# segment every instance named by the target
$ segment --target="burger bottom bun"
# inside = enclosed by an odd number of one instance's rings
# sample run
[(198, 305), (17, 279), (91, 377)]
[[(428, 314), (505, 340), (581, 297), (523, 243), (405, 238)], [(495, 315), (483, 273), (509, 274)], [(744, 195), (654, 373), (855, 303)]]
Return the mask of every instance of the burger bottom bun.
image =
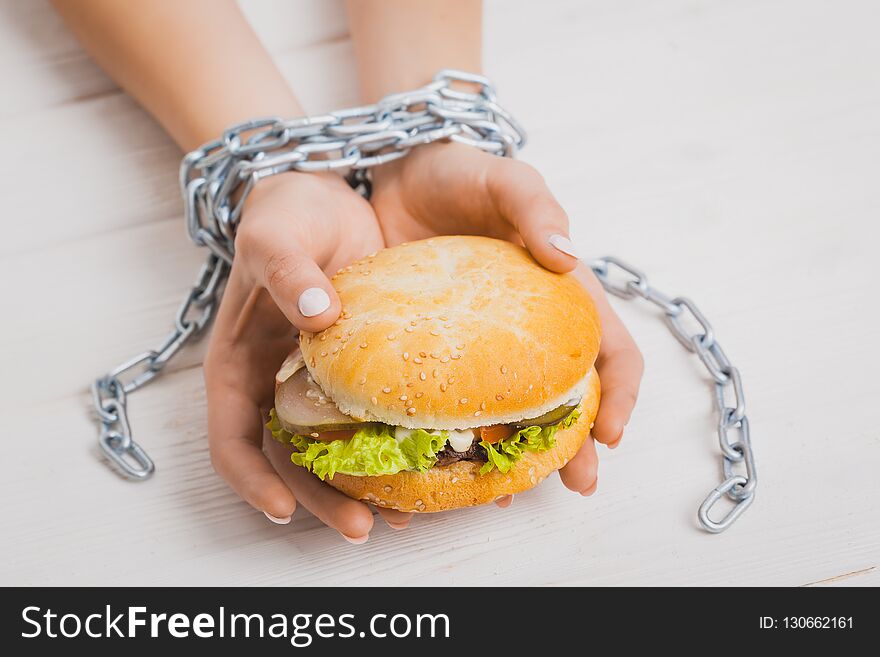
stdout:
[(357, 476), (337, 474), (328, 483), (348, 496), (377, 506), (409, 512), (429, 513), (485, 504), (532, 488), (554, 471), (564, 466), (578, 451), (589, 435), (599, 407), (600, 385), (598, 374), (594, 371), (581, 405), (581, 415), (573, 425), (556, 433), (556, 446), (544, 452), (526, 452), (506, 474), (495, 469), (484, 475), (478, 474), (483, 462), (459, 461), (443, 467), (435, 467), (424, 473), (405, 471), (393, 475), (371, 476)]

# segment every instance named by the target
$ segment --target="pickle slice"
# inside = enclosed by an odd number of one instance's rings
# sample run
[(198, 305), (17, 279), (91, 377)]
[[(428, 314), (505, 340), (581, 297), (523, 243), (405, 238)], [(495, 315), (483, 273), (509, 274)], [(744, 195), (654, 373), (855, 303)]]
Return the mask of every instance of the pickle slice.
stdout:
[(544, 427), (558, 424), (568, 416), (579, 404), (581, 400), (573, 399), (567, 401), (562, 405), (536, 418), (526, 419), (513, 423), (514, 426), (521, 428), (532, 426), (539, 426)]
[(304, 435), (320, 432), (360, 428), (368, 424), (343, 414), (312, 379), (305, 367), (300, 367), (275, 389), (275, 411), (283, 427), (293, 433)]

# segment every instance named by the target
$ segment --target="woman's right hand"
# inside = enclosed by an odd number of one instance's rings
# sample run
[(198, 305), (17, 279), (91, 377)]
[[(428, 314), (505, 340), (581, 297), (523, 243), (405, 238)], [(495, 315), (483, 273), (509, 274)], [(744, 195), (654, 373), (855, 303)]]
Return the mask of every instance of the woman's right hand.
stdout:
[[(208, 411), (208, 435), (211, 460), (216, 470), (243, 499), (280, 525), (289, 522), (298, 502), (354, 544), (366, 541), (374, 519), (368, 506), (345, 496), (304, 470), (290, 464), (290, 448), (276, 443), (264, 426), (274, 399), (274, 374), (293, 346), (298, 330), (319, 331), (331, 325), (341, 312), (340, 302), (326, 274), (384, 247), (382, 235), (370, 204), (353, 191), (339, 175), (289, 172), (260, 181), (248, 197), (236, 238), (236, 255), (214, 327), (204, 365)], [(380, 515), (394, 528), (403, 528), (412, 515), (379, 508)]]

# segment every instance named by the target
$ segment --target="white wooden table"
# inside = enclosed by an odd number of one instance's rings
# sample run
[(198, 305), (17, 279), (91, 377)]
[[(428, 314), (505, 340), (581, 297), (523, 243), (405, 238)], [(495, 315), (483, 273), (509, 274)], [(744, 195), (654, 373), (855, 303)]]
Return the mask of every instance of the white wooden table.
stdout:
[[(571, 215), (576, 244), (589, 255), (617, 254), (644, 268), (663, 290), (692, 296), (708, 314), (744, 377), (761, 480), (756, 503), (727, 534), (712, 537), (696, 528), (695, 508), (720, 477), (710, 386), (695, 357), (684, 354), (650, 308), (616, 304), (646, 353), (647, 367), (639, 406), (619, 450), (601, 450), (600, 491), (588, 500), (566, 492), (555, 477), (502, 510), (491, 507), (420, 517), (401, 533), (377, 523), (368, 544), (352, 547), (301, 509), (288, 527), (273, 526), (238, 499), (210, 469), (206, 443), (200, 345), (172, 364), (170, 374), (131, 399), (136, 437), (159, 463), (151, 481), (133, 485), (110, 473), (98, 456), (86, 385), (97, 373), (163, 338), (176, 305), (204, 256), (185, 240), (176, 185), (177, 150), (161, 130), (86, 57), (45, 2), (1, 1), (0, 6), (0, 196), (5, 207), (0, 255), (3, 312), (0, 352), (0, 433), (2, 437), (0, 584), (391, 584), (505, 585), (512, 584), (880, 584), (880, 460), (878, 262), (880, 203), (880, 8), (873, 0), (830, 2), (818, 0), (488, 2), (486, 23), (486, 69), (532, 137), (523, 157), (541, 169)], [(245, 8), (310, 112), (355, 103), (352, 53), (341, 5), (312, 0), (298, 3), (248, 1)]]

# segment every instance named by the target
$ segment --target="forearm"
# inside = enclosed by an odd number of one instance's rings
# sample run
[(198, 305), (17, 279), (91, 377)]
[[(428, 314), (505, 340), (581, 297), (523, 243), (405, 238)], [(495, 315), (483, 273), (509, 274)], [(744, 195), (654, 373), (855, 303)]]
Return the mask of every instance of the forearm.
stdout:
[(482, 20), (482, 0), (347, 0), (350, 31), (355, 49), (362, 96), (365, 102), (374, 102), (386, 94), (418, 87), (430, 81), (435, 72), (443, 68), (455, 68), (477, 73), (481, 70)]
[(117, 0), (53, 0), (56, 7), (84, 46), (110, 75), (149, 111), (184, 150), (189, 150), (216, 137), (230, 124), (258, 116), (303, 114), (296, 98), (233, 0), (151, 0), (147, 2), (121, 2)]

